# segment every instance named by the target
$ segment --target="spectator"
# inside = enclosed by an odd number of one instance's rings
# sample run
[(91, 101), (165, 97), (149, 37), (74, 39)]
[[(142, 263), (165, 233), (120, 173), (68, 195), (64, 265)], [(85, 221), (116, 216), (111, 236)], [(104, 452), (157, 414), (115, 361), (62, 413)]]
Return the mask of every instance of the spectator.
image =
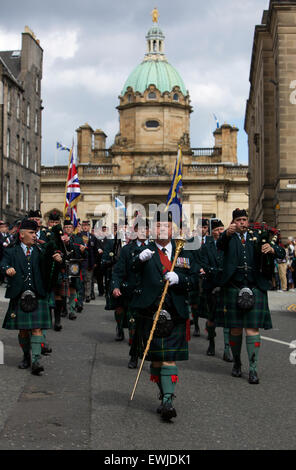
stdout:
[(279, 292), (287, 291), (287, 254), (286, 256), (283, 260), (279, 259), (276, 260), (278, 265), (278, 270), (281, 286), (281, 290), (280, 288)]

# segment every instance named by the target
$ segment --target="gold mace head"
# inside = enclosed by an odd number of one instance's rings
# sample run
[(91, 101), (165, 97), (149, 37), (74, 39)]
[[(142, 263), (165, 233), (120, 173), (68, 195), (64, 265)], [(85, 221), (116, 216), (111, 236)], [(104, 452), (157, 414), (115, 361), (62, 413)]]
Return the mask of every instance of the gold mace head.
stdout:
[(176, 250), (179, 254), (180, 253), (186, 243), (186, 240), (182, 238), (177, 238), (175, 244), (176, 242)]

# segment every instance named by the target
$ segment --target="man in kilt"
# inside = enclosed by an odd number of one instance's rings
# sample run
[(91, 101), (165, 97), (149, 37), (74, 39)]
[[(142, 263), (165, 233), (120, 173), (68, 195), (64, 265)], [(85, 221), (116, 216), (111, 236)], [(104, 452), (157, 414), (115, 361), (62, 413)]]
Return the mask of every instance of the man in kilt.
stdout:
[[(206, 327), (208, 334), (209, 346), (207, 350), (207, 356), (215, 356), (215, 345), (216, 327), (224, 327), (224, 318), (223, 299), (221, 293), (221, 277), (223, 269), (223, 258), (224, 254), (222, 250), (217, 249), (217, 241), (220, 235), (224, 230), (224, 225), (221, 220), (214, 219), (210, 221), (211, 227), (211, 237), (208, 237), (208, 242), (203, 245), (201, 249), (200, 262), (204, 272), (205, 276), (202, 282), (202, 289), (199, 316), (207, 318)], [(224, 332), (224, 350), (223, 359), (227, 362), (232, 362), (229, 343), (229, 328), (223, 328)]]
[[(26, 219), (21, 222), (19, 233), (19, 241), (13, 246), (6, 249), (1, 264), (1, 270), (8, 276), (8, 283), (5, 297), (10, 299), (9, 306), (3, 324), (3, 328), (14, 330), (19, 330), (18, 340), (24, 354), (22, 362), (19, 364), (19, 368), (24, 369), (31, 367), (32, 374), (39, 375), (44, 369), (40, 362), (42, 344), (44, 341), (42, 331), (51, 327), (51, 320), (47, 298), (47, 295), (42, 276), (42, 263), (44, 263), (42, 249), (36, 246), (36, 239), (37, 223)], [(54, 261), (60, 263), (62, 260), (60, 254), (56, 253), (53, 256)], [(30, 354), (30, 348), (32, 351), (32, 361)]]
[[(203, 299), (201, 298), (202, 282), (201, 277), (190, 293), (190, 303), (191, 311), (195, 327), (194, 330), (193, 336), (200, 337), (199, 318), (200, 316), (204, 318), (203, 314), (200, 315), (200, 309), (202, 312), (203, 306)], [(197, 240), (199, 248), (192, 250), (193, 255), (197, 264), (200, 265), (201, 261), (200, 257), (201, 253), (201, 247), (207, 243), (209, 239), (208, 235), (209, 223), (209, 219), (203, 218), (199, 220), (197, 228), (197, 234), (194, 239)], [(193, 243), (193, 238), (188, 241)]]
[(217, 241), (217, 248), (224, 252), (223, 274), (222, 272), (225, 321), (225, 327), (231, 328), (230, 337), (230, 344), (234, 361), (232, 372), (232, 377), (241, 377), (241, 353), (243, 328), (246, 332), (246, 343), (249, 362), (249, 384), (258, 384), (257, 364), (261, 341), (259, 328), (272, 329), (272, 323), (268, 303), (267, 291), (270, 287), (270, 283), (260, 268), (260, 257), (271, 257), (271, 263), (275, 257), (282, 259), (285, 255), (284, 250), (274, 242), (262, 244), (261, 251), (258, 256), (255, 247), (257, 237), (248, 231), (248, 216), (245, 210), (235, 209), (232, 214), (233, 220)]
[[(119, 259), (114, 268), (112, 273), (111, 286), (112, 295), (117, 302), (123, 307), (127, 317), (127, 324), (129, 332), (129, 344), (132, 345), (135, 332), (135, 320), (136, 312), (130, 305), (134, 291), (139, 286), (140, 280), (140, 275), (132, 270), (132, 265), (133, 253), (139, 249), (140, 247), (148, 244), (149, 228), (149, 224), (148, 220), (137, 219), (134, 229), (137, 238), (131, 241), (121, 249)], [(128, 364), (128, 368), (133, 369), (137, 368), (138, 356), (131, 356)]]
[(172, 216), (171, 212), (160, 213), (156, 212), (154, 220), (155, 240), (133, 255), (133, 269), (140, 272), (142, 277), (141, 287), (135, 290), (131, 306), (137, 309), (136, 320), (136, 332), (132, 346), (131, 356), (136, 355), (141, 358), (153, 324), (153, 317), (157, 311), (166, 281), (169, 280), (169, 287), (163, 306), (162, 315), (164, 328), (156, 330), (150, 345), (149, 351), (146, 358), (151, 361), (151, 381), (156, 383), (160, 391), (161, 406), (156, 410), (166, 422), (176, 416), (176, 411), (172, 404), (175, 386), (178, 381), (178, 369), (176, 365), (176, 361), (188, 360), (188, 342), (190, 335), (189, 306), (188, 295), (190, 290), (197, 281), (197, 268), (191, 251), (182, 250), (178, 258), (174, 271), (169, 273), (175, 255), (176, 245), (172, 237)]

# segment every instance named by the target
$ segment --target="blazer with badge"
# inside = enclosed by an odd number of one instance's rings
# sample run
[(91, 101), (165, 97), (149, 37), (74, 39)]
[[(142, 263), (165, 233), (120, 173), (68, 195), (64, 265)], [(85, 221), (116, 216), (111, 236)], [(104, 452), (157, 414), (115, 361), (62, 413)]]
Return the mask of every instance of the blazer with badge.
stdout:
[[(245, 281), (245, 271), (237, 268), (242, 265), (245, 261), (249, 269), (247, 270), (249, 282), (257, 286), (260, 290), (267, 291), (270, 287), (270, 281), (264, 277), (262, 273), (260, 273), (258, 264), (259, 260), (255, 257), (254, 243), (249, 233), (248, 232), (245, 244), (245, 256), (243, 253), (243, 246), (239, 236), (235, 233), (231, 236), (228, 237), (225, 230), (220, 236), (217, 242), (217, 248), (224, 252), (224, 258), (222, 278), (223, 282), (222, 283), (223, 286), (227, 285), (231, 280), (240, 283)], [(285, 250), (276, 244), (273, 247), (276, 255), (268, 254), (263, 256), (268, 256), (282, 259), (285, 254)], [(244, 260), (244, 256), (247, 258)]]
[[(141, 273), (141, 284), (140, 288), (136, 289), (131, 304), (132, 308), (144, 309), (158, 304), (164, 288), (165, 282), (163, 271), (163, 266), (160, 260), (156, 243), (152, 242), (133, 254), (132, 267), (134, 271)], [(189, 318), (188, 297), (188, 293), (196, 284), (198, 276), (197, 266), (191, 251), (182, 250), (177, 260), (174, 271), (179, 276), (179, 283), (169, 287), (168, 291), (175, 308), (180, 316), (185, 319)], [(142, 263), (139, 259), (140, 252), (148, 248), (155, 252), (151, 259)], [(171, 262), (173, 261), (176, 247), (174, 240), (172, 240), (172, 253)]]
[[(6, 270), (13, 267), (17, 273), (13, 277), (8, 276), (8, 283), (5, 297), (12, 299), (17, 297), (26, 289), (25, 280), (28, 276), (28, 262), (25, 254), (20, 244), (19, 243), (11, 247), (6, 249), (0, 265), (2, 271), (5, 275)], [(43, 284), (40, 266), (42, 259), (42, 254), (36, 246), (33, 246), (33, 250), (30, 257), (30, 265), (32, 273), (32, 290), (40, 297), (44, 297), (47, 295)]]

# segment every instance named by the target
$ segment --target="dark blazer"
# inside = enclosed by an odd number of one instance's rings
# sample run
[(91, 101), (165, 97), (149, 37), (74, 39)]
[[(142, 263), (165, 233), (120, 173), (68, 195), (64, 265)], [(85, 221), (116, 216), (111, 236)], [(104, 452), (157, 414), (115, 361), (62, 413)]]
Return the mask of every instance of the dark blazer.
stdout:
[[(25, 290), (25, 283), (24, 281), (27, 277), (27, 260), (23, 250), (20, 244), (16, 244), (15, 246), (5, 249), (3, 258), (0, 265), (1, 269), (4, 274), (8, 268), (15, 268), (16, 273), (13, 277), (7, 276), (8, 280), (8, 283), (5, 297), (12, 299), (20, 295)], [(41, 297), (45, 297), (46, 293), (42, 279), (40, 266), (42, 262), (42, 254), (37, 247), (33, 246), (31, 257), (32, 287), (33, 291)]]
[[(241, 262), (242, 252), (243, 248), (240, 240), (236, 233), (229, 237), (226, 234), (225, 230), (220, 236), (217, 242), (217, 248), (224, 252), (224, 256), (222, 280), (222, 285), (227, 285), (234, 276), (237, 281), (244, 281), (244, 273), (241, 269), (239, 273), (237, 269)], [(254, 244), (249, 233), (248, 232), (246, 243), (246, 252), (248, 260), (248, 265), (253, 269), (250, 272), (252, 276), (252, 282), (259, 288), (264, 291), (267, 291), (270, 287), (270, 281), (264, 277), (262, 273), (259, 270), (259, 261), (256, 256)], [(269, 254), (264, 256), (270, 256), (273, 261), (274, 257), (281, 259), (285, 256), (285, 250), (278, 245), (274, 245), (275, 255)]]
[(206, 277), (203, 282), (203, 289), (208, 290), (212, 290), (216, 287), (221, 285), (222, 279), (223, 265), (224, 253), (222, 250), (218, 250), (215, 242), (213, 238), (210, 238), (207, 243), (202, 246), (200, 256), (200, 260), (202, 267), (206, 273)]
[(136, 241), (131, 241), (121, 249), (119, 258), (113, 269), (110, 289), (113, 291), (116, 287), (122, 290), (124, 295), (133, 295), (134, 289), (139, 285), (140, 281), (140, 273), (132, 269), (132, 258), (134, 253), (141, 251), (141, 247), (138, 247)]
[[(132, 269), (137, 272), (141, 272), (141, 286), (135, 290), (131, 305), (134, 308), (144, 309), (158, 304), (164, 288), (165, 281), (163, 273), (163, 267), (161, 263), (156, 244), (153, 242), (133, 254)], [(187, 258), (189, 263), (189, 268), (176, 266), (174, 270), (179, 276), (179, 283), (168, 288), (170, 297), (178, 313), (182, 318), (187, 319), (189, 315), (188, 300), (188, 294), (197, 281), (197, 266), (191, 251), (187, 250), (182, 250), (179, 257), (181, 263), (181, 258)], [(152, 258), (144, 263), (139, 260), (139, 253), (147, 248), (155, 252)], [(175, 243), (172, 239), (172, 261), (175, 254)]]
[[(98, 241), (96, 237), (93, 234), (89, 233), (88, 235), (89, 241), (88, 239), (87, 250), (87, 269), (91, 270), (94, 266), (96, 263), (97, 254), (98, 246)], [(82, 237), (87, 234), (83, 232), (79, 235)]]

